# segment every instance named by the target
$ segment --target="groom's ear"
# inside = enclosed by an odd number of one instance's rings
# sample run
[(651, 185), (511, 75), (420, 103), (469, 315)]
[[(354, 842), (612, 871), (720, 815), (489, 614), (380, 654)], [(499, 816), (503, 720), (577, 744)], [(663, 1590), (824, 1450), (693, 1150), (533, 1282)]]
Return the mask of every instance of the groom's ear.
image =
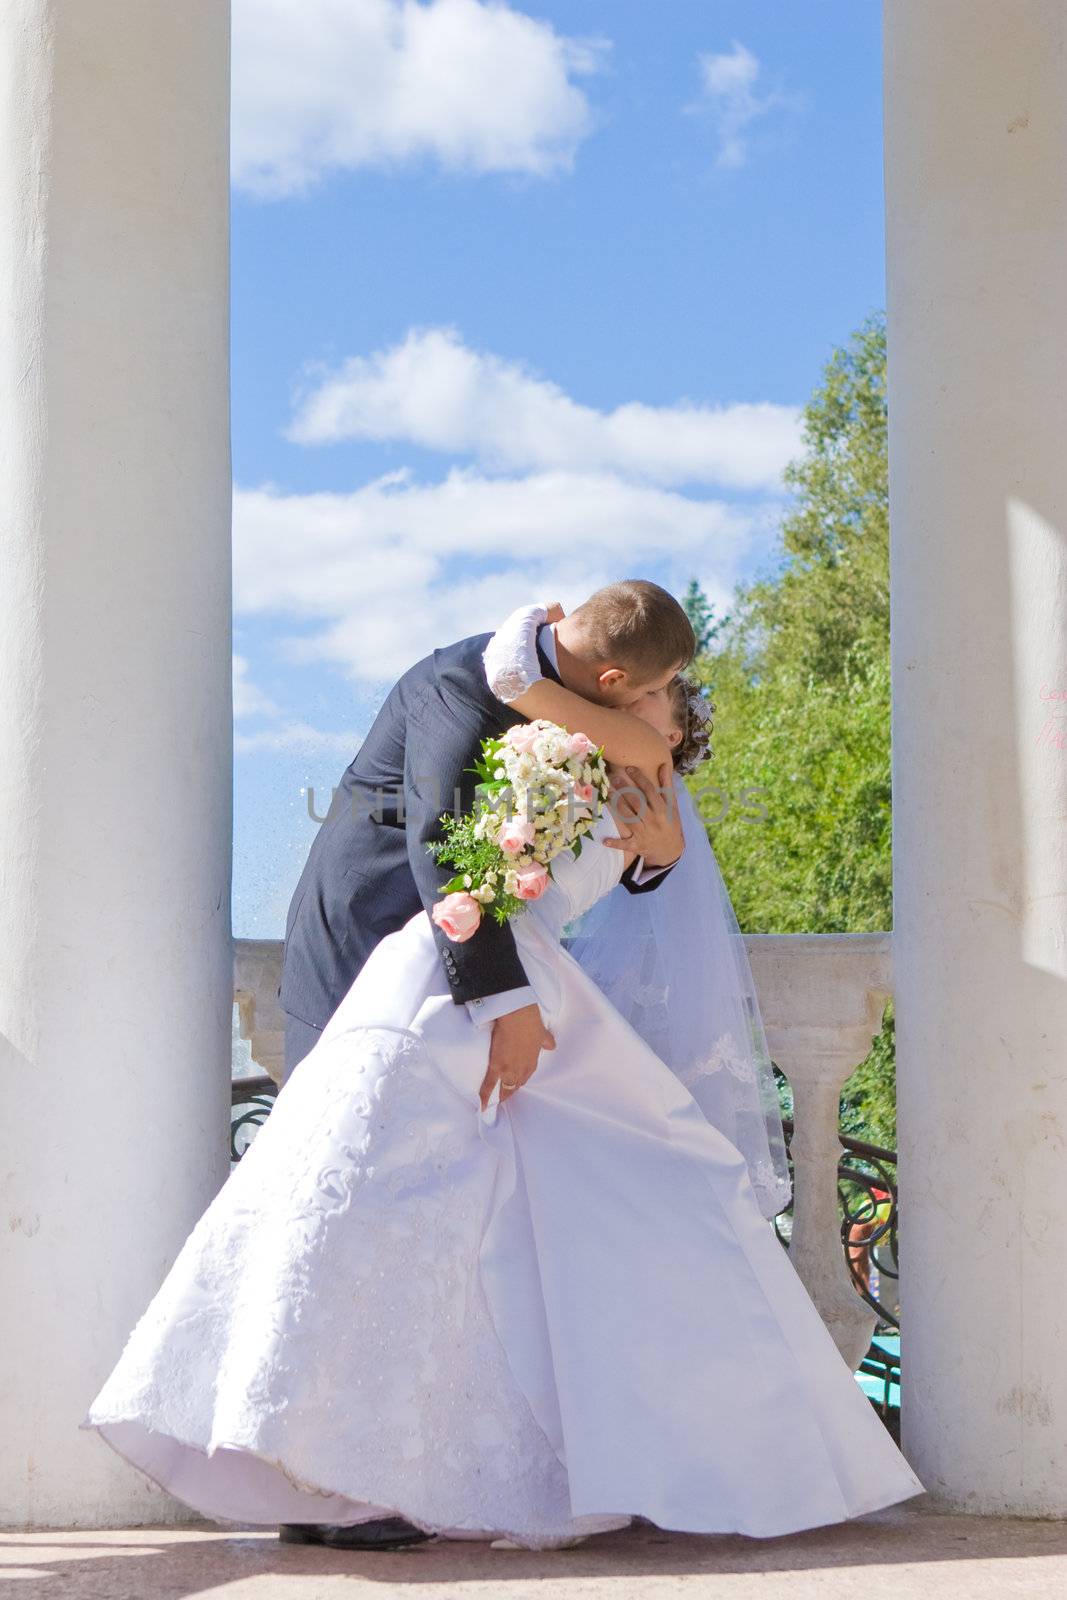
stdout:
[(598, 674), (598, 684), (601, 689), (610, 692), (624, 688), (628, 680), (628, 675), (625, 670), (612, 667), (604, 670)]

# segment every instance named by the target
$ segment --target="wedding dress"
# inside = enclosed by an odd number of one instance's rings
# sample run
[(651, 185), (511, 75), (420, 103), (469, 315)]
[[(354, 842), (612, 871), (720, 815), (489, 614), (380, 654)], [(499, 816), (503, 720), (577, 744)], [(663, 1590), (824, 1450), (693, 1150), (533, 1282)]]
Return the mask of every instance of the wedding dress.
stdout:
[(424, 913), (379, 944), (314, 1048), (287, 1081), (261, 1131), (192, 1232), (82, 1422), (157, 1483), (215, 1521), (267, 1526), (289, 1521), (352, 1523), (391, 1513), (453, 1537), (504, 1537), (536, 1547), (627, 1524), (636, 1513), (669, 1530), (771, 1536), (846, 1519), (913, 1496), (924, 1489), (855, 1381), (757, 1202), (742, 1154), (706, 1118), (688, 1090), (619, 1014), (560, 944), (561, 928), (616, 885), (624, 857), (601, 842), (615, 824), (606, 812), (578, 855), (557, 857), (550, 889), (512, 922), (521, 958), (557, 1044), (518, 1093), (480, 1108), (490, 1035), (453, 1003)]

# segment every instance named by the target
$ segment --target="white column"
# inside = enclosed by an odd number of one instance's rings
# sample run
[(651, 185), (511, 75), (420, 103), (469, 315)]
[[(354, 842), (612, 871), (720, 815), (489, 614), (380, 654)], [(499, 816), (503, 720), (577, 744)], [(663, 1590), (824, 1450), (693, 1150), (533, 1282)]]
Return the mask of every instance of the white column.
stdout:
[[(973, 1512), (1067, 1516), (1067, 1269), (1063, 1247), (1064, 1180), (1067, 1175), (1067, 701), (1044, 698), (1067, 693), (1067, 9), (1060, 0), (893, 0), (884, 8), (892, 601), (895, 964), (899, 1085), (904, 1449), (936, 1502)], [(1059, 745), (1046, 725), (1058, 715)]]
[(111, 1523), (176, 1516), (176, 1503), (152, 1490), (79, 1421), (193, 1223), (226, 1175), (230, 998), (230, 604), (227, 286), (228, 8), (224, 0), (6, 0), (0, 11), (0, 948), (0, 1521), (7, 1526)]

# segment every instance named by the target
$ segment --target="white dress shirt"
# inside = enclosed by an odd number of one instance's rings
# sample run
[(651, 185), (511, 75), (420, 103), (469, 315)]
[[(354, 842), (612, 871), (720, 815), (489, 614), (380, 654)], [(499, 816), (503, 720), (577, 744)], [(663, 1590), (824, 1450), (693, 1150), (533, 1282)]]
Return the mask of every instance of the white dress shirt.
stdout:
[[(478, 1025), (485, 1025), (504, 1015), (528, 1005), (538, 1003), (533, 987), (526, 985), (466, 1002), (470, 1016)], [(558, 674), (558, 662), (554, 629), (546, 624), (538, 631), (538, 642), (542, 651)], [(670, 868), (646, 868), (640, 855), (634, 862), (633, 881), (640, 883), (652, 880)]]

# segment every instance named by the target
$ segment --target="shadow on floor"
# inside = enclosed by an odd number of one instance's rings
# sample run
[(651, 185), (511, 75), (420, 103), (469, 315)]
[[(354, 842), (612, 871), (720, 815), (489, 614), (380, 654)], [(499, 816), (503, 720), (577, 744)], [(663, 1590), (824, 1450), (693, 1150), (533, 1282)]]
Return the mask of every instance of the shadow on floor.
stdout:
[[(124, 1530), (0, 1531), (0, 1582), (14, 1579), (19, 1600), (173, 1600), (231, 1587), (241, 1600), (320, 1600), (335, 1593), (356, 1600), (360, 1595), (420, 1586), (420, 1600), (455, 1600), (458, 1585), (489, 1585), (492, 1600), (560, 1592), (561, 1580), (579, 1587), (582, 1595), (653, 1600), (660, 1593), (677, 1596), (678, 1579), (692, 1577), (694, 1594), (713, 1595), (719, 1587), (735, 1592), (737, 1574), (789, 1574), (789, 1600), (827, 1595), (827, 1570), (859, 1567), (892, 1569), (894, 1599), (959, 1595), (967, 1600), (1067, 1593), (1067, 1523), (947, 1515), (904, 1505), (848, 1522), (772, 1539), (666, 1533), (646, 1525), (598, 1536), (576, 1550), (553, 1552), (494, 1552), (486, 1544), (449, 1541), (383, 1554), (283, 1545), (264, 1530), (224, 1531), (214, 1524)], [(955, 1574), (948, 1564), (969, 1563)], [(870, 1571), (859, 1581), (870, 1586)]]

